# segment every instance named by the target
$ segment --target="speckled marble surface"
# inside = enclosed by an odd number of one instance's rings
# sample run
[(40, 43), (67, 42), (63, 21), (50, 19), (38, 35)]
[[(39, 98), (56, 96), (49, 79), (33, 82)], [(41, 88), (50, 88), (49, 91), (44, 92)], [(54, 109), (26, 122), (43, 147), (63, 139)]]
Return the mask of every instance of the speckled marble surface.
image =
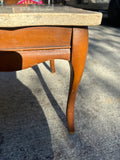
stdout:
[(43, 25), (70, 26), (83, 26), (98, 25), (101, 23), (102, 15), (101, 13), (83, 10), (81, 9), (77, 9), (72, 7), (64, 6), (61, 7), (59, 6), (50, 7), (46, 6), (30, 6), (26, 7), (14, 6), (1, 6), (0, 9), (0, 27), (8, 27), (27, 26), (39, 26)]

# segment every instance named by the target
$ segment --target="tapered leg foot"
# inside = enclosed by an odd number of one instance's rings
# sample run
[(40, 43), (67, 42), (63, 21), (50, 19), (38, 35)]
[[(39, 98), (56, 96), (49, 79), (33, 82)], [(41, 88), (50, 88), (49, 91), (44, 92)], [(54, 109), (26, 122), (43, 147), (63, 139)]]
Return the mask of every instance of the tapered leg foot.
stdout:
[(50, 64), (51, 72), (54, 73), (55, 73), (55, 65), (54, 60), (50, 60)]
[(88, 29), (84, 27), (80, 27), (82, 28), (73, 28), (73, 32), (72, 47), (71, 59), (70, 63), (71, 69), (71, 76), (70, 87), (68, 100), (67, 107), (67, 120), (69, 132), (73, 134), (75, 130), (74, 127), (74, 107), (76, 95), (79, 84), (79, 83), (81, 79), (85, 64), (86, 58), (88, 47)]

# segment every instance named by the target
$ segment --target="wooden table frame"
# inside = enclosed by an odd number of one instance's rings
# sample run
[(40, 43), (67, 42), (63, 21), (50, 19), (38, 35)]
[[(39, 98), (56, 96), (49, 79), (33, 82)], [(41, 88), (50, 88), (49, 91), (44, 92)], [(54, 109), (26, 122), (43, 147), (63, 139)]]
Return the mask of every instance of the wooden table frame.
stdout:
[(38, 26), (37, 27), (33, 27), (11, 28), (13, 29), (7, 28), (1, 28), (0, 31), (0, 71), (15, 71), (24, 69), (30, 67), (48, 60), (52, 60), (51, 62), (52, 64), (54, 59), (64, 59), (69, 61), (70, 62), (71, 74), (70, 87), (67, 106), (67, 111), (66, 111), (68, 127), (70, 133), (74, 133), (74, 109), (75, 99), (79, 83), (81, 79), (85, 64), (88, 47), (88, 31), (87, 27), (60, 27), (42, 26)]

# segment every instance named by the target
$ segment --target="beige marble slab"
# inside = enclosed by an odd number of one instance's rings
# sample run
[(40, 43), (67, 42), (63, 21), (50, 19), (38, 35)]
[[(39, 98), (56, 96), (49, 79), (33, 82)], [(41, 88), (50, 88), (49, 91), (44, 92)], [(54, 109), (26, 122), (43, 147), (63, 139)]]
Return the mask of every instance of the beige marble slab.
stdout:
[(88, 11), (71, 7), (65, 6), (42, 6), (30, 6), (26, 7), (16, 6), (1, 6), (0, 9), (0, 27), (10, 27), (29, 26), (40, 26), (44, 25), (51, 26), (85, 26), (98, 25), (101, 23), (102, 15), (101, 13), (97, 12)]

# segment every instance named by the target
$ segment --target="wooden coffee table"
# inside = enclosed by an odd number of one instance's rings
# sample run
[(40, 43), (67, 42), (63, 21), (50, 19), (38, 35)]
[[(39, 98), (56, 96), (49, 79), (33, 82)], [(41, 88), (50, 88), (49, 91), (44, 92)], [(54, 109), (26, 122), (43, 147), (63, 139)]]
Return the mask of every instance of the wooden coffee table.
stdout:
[(7, 6), (5, 7), (0, 7), (0, 71), (15, 71), (24, 69), (30, 67), (48, 60), (51, 60), (52, 63), (54, 59), (64, 59), (69, 61), (71, 66), (71, 76), (69, 96), (68, 95), (67, 111), (66, 115), (67, 115), (68, 128), (71, 134), (74, 132), (74, 104), (78, 86), (81, 79), (85, 64), (88, 47), (88, 26), (94, 25), (98, 25), (101, 23), (102, 15), (103, 14), (95, 12), (87, 11), (66, 6), (62, 7), (32, 6), (25, 7), (15, 6)]

